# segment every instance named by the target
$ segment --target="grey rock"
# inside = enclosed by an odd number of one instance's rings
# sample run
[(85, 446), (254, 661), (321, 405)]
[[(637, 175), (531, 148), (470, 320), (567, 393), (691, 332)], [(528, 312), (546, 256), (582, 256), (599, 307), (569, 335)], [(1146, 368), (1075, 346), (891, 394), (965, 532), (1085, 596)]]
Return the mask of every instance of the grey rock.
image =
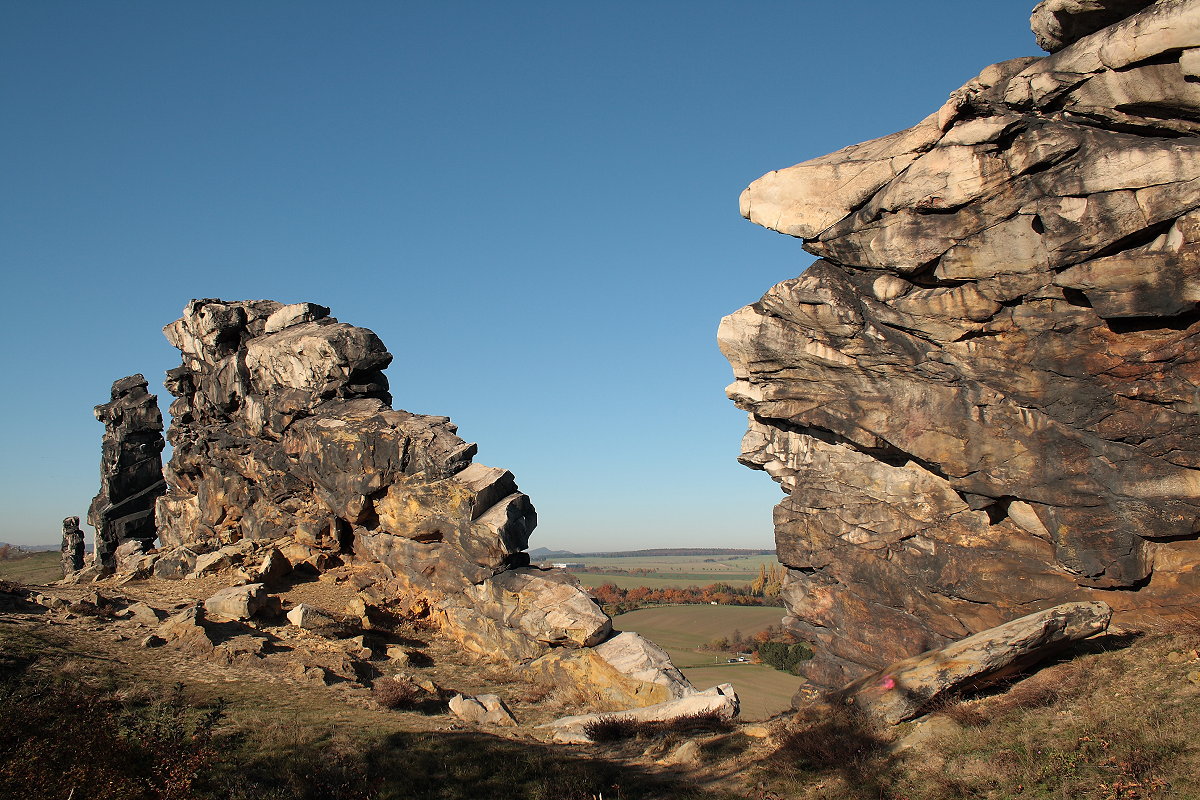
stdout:
[(127, 540), (140, 540), (148, 547), (157, 536), (154, 512), (156, 500), (165, 490), (162, 468), (161, 453), (164, 447), (162, 418), (155, 397), (147, 392), (147, 381), (140, 373), (113, 382), (110, 402), (95, 407), (96, 418), (105, 424), (101, 466), (101, 489), (89, 507), (88, 521), (96, 530), (94, 560), (101, 573), (109, 574), (116, 569), (114, 550)]
[(267, 606), (269, 596), (264, 584), (258, 583), (241, 586), (233, 586), (220, 590), (204, 601), (204, 608), (207, 613), (232, 620), (248, 620)]
[(80, 520), (76, 515), (63, 519), (62, 532), (61, 557), (62, 571), (65, 577), (76, 571), (83, 569), (84, 565), (84, 534), (79, 526)]

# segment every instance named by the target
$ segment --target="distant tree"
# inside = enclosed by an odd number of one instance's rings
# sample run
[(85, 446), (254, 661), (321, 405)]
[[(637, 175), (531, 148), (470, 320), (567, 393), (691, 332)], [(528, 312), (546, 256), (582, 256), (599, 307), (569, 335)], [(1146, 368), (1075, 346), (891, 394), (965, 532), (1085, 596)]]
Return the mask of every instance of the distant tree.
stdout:
[(0, 547), (0, 561), (7, 560), (10, 558), (12, 547), (11, 545), (6, 543)]

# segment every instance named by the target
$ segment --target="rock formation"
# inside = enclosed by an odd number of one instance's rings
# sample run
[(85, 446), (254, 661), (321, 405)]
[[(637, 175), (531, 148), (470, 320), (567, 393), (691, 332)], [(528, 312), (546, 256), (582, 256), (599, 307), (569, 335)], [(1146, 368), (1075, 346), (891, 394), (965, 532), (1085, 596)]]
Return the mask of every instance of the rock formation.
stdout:
[(61, 565), (64, 577), (82, 569), (84, 565), (84, 534), (80, 527), (80, 519), (76, 516), (64, 518), (62, 528), (61, 559)]
[[(153, 572), (159, 578), (178, 578), (240, 568), (251, 581), (267, 584), (291, 567), (320, 571), (339, 565), (353, 566), (362, 617), (369, 622), (368, 601), (434, 620), (467, 649), (512, 663), (529, 663), (530, 674), (600, 685), (613, 705), (644, 704), (679, 697), (696, 691), (666, 659), (655, 663), (644, 639), (628, 633), (617, 647), (593, 647), (612, 637), (611, 621), (570, 575), (531, 568), (525, 551), (536, 513), (509, 471), (471, 462), (477, 447), (462, 440), (448, 418), (393, 410), (384, 369), (393, 359), (374, 332), (336, 321), (326, 308), (309, 303), (286, 305), (271, 301), (194, 300), (164, 333), (183, 354), (183, 365), (168, 372), (167, 387), (175, 396), (168, 438), (175, 449), (166, 471), (169, 490), (157, 501), (163, 550), (154, 557)], [(237, 615), (255, 614), (238, 595)]]
[(758, 224), (798, 238), (821, 261), (722, 321), (719, 341), (736, 374), (727, 394), (751, 415), (740, 461), (770, 474), (788, 494), (774, 512), (779, 558), (790, 570), (784, 593), (792, 629), (818, 646), (807, 676), (828, 687), (1028, 613), (1070, 601), (1102, 600), (1115, 608), (1118, 625), (1185, 613), (1200, 600), (1200, 365), (1200, 1), (1047, 0), (1033, 16), (1039, 37), (1058, 53), (994, 64), (953, 94), (942, 108), (907, 130), (765, 175), (742, 193), (741, 213)]
[(155, 502), (165, 489), (161, 458), (164, 447), (162, 417), (155, 396), (147, 392), (147, 381), (140, 373), (117, 381), (112, 385), (111, 402), (94, 407), (95, 417), (105, 425), (102, 451), (100, 491), (92, 501), (87, 520), (96, 530), (94, 556), (95, 564), (101, 573), (113, 572), (117, 567), (116, 551), (123, 543), (132, 542), (131, 549), (147, 549), (156, 538)]

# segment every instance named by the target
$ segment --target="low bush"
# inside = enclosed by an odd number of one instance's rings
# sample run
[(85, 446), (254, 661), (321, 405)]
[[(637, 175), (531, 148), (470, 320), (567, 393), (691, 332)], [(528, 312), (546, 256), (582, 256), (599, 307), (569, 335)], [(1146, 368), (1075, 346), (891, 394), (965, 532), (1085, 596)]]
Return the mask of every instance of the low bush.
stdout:
[(585, 725), (582, 732), (595, 743), (608, 743), (626, 740), (661, 738), (669, 735), (688, 736), (709, 733), (724, 733), (733, 730), (734, 723), (714, 711), (686, 715), (665, 721), (642, 721), (632, 717), (611, 715), (602, 717)]
[(421, 689), (411, 681), (401, 677), (386, 677), (376, 680), (372, 686), (372, 696), (375, 701), (385, 708), (397, 710), (409, 710), (415, 708), (423, 693)]

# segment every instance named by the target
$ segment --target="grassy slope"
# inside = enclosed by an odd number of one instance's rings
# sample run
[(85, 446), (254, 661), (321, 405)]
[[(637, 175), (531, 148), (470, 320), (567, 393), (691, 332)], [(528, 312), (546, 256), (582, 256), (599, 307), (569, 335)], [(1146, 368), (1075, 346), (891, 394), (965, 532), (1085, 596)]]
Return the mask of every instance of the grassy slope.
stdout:
[(663, 647), (691, 681), (701, 688), (727, 682), (733, 684), (741, 699), (744, 719), (762, 719), (787, 709), (802, 679), (763, 665), (745, 664), (712, 664), (714, 656), (709, 652), (697, 653), (696, 648), (718, 637), (727, 636), (737, 630), (746, 636), (779, 622), (784, 612), (781, 608), (698, 605), (684, 605), (641, 609), (615, 617), (614, 624), (618, 629), (635, 630)]
[(45, 551), (22, 557), (0, 561), (0, 580), (8, 580), (15, 581), (28, 585), (42, 585), (53, 582), (62, 578), (60, 563), (60, 553), (56, 551)]

